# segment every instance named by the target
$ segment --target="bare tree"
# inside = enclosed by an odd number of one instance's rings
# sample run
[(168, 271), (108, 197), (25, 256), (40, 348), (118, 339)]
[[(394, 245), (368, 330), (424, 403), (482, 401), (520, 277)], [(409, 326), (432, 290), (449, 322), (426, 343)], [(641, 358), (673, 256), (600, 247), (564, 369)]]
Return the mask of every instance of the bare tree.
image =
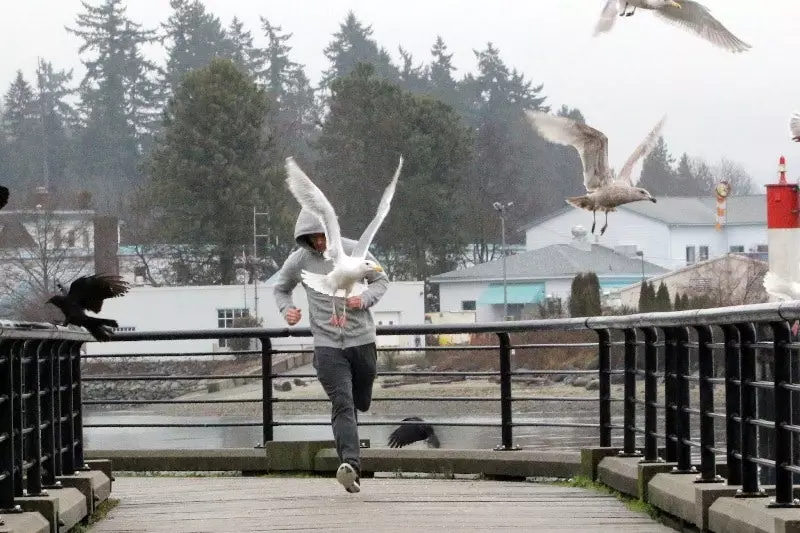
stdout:
[(702, 307), (720, 307), (760, 303), (767, 302), (767, 295), (763, 286), (763, 279), (768, 269), (768, 264), (761, 260), (738, 254), (730, 254), (715, 261), (711, 261), (692, 270), (691, 276), (677, 287), (678, 292), (685, 294), (696, 301), (703, 301)]
[(67, 284), (80, 275), (88, 272), (92, 263), (93, 255), (90, 236), (91, 218), (76, 212), (54, 211), (37, 207), (37, 209), (25, 211), (12, 211), (2, 214), (5, 221), (5, 236), (7, 240), (0, 249), (0, 262), (3, 266), (0, 276), (0, 288), (3, 295), (1, 313), (4, 317), (24, 320), (47, 320), (58, 319), (58, 312), (43, 304), (57, 288), (56, 283)]

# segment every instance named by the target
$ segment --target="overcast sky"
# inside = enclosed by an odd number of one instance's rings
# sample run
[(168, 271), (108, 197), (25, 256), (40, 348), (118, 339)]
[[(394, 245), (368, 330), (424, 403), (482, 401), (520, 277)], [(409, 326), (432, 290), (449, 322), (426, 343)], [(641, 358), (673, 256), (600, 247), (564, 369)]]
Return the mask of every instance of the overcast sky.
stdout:
[[(543, 92), (554, 109), (563, 104), (580, 108), (589, 123), (609, 135), (611, 165), (619, 169), (627, 156), (663, 114), (668, 116), (663, 134), (673, 154), (685, 152), (715, 161), (724, 156), (743, 163), (758, 184), (775, 181), (778, 156), (786, 155), (790, 178), (800, 178), (800, 144), (790, 142), (787, 123), (791, 110), (800, 110), (800, 69), (797, 65), (800, 7), (798, 0), (772, 0), (764, 3), (739, 0), (703, 0), (724, 25), (754, 48), (743, 54), (730, 54), (639, 9), (633, 17), (619, 19), (611, 33), (593, 39), (592, 30), (605, 1), (599, 0), (416, 0), (393, 2), (381, 0), (299, 0), (276, 2), (245, 0), (205, 0), (205, 5), (227, 25), (236, 14), (261, 42), (259, 14), (292, 33), (293, 59), (305, 65), (307, 73), (316, 84), (327, 63), (322, 51), (350, 9), (363, 23), (372, 25), (374, 38), (398, 60), (397, 47), (402, 44), (418, 60), (428, 60), (430, 47), (439, 33), (451, 50), (459, 74), (476, 69), (473, 49), (483, 49), (488, 41), (496, 45), (507, 64), (524, 72), (535, 84), (544, 83)], [(31, 80), (38, 55), (54, 63), (55, 68), (75, 68), (76, 80), (84, 74), (77, 50), (79, 41), (63, 28), (72, 24), (81, 8), (80, 0), (19, 0), (0, 20), (0, 89), (4, 93), (18, 68)], [(169, 0), (128, 0), (128, 15), (150, 28), (169, 17)], [(149, 50), (159, 60), (164, 58), (159, 49)]]

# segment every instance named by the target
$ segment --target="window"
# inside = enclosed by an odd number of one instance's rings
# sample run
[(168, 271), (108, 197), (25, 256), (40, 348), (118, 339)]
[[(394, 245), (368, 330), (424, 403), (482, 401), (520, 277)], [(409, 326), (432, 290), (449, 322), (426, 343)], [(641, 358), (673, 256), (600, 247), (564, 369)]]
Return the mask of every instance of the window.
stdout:
[(112, 329), (116, 332), (132, 332), (136, 330), (136, 328), (134, 327), (118, 327)]
[(690, 264), (694, 264), (696, 260), (695, 257), (695, 247), (693, 246), (687, 246), (686, 249), (686, 264), (688, 265)]
[(140, 266), (135, 266), (133, 270), (134, 276), (137, 278), (144, 278), (146, 274), (146, 270), (145, 266), (139, 265)]
[(760, 244), (756, 246), (756, 251), (762, 253), (767, 253), (768, 251), (768, 245), (764, 244)]
[(709, 257), (709, 247), (707, 246), (699, 246), (699, 260), (702, 261), (707, 260)]
[(744, 246), (742, 245), (735, 245), (729, 247), (729, 252), (732, 253), (744, 253)]
[[(217, 309), (218, 317), (218, 328), (232, 328), (235, 319), (240, 318), (249, 317), (249, 309), (245, 308), (230, 308), (226, 309)], [(218, 343), (220, 347), (227, 347), (229, 339), (218, 339)]]
[(76, 245), (76, 234), (75, 230), (69, 230), (67, 233), (67, 247), (70, 248), (74, 248)]
[(476, 301), (474, 300), (466, 300), (461, 302), (461, 307), (463, 311), (472, 311), (476, 310)]

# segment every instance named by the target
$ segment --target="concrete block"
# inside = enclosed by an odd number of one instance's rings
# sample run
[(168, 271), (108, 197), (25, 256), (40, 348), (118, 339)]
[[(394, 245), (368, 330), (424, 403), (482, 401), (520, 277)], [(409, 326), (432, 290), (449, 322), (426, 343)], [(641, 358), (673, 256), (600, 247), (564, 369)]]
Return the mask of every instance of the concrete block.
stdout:
[(744, 498), (720, 497), (710, 506), (708, 516), (708, 529), (715, 533), (800, 533), (800, 509), (795, 508), (781, 509), (768, 508), (769, 498)]
[(113, 483), (114, 479), (112, 469), (112, 461), (109, 459), (92, 459), (90, 460), (85, 460), (84, 463), (89, 469), (102, 471)]
[(63, 487), (70, 487), (78, 489), (84, 496), (87, 502), (87, 509), (89, 514), (93, 513), (96, 505), (107, 499), (111, 491), (111, 480), (107, 477), (105, 473), (99, 470), (89, 470), (87, 471), (79, 471), (71, 476), (57, 476), (56, 480), (61, 483)]
[(594, 447), (590, 448), (581, 448), (581, 462), (580, 475), (588, 478), (593, 481), (597, 480), (598, 472), (598, 465), (603, 458), (621, 453), (622, 449), (615, 447)]
[(735, 495), (740, 486), (727, 485), (724, 481), (717, 483), (694, 483), (696, 516), (693, 522), (697, 527), (704, 531), (709, 529), (709, 509), (718, 498), (725, 497), (731, 497)]
[(639, 472), (638, 465), (641, 458), (633, 457), (623, 457), (609, 456), (602, 459), (599, 463), (597, 470), (597, 480), (606, 485), (622, 493), (635, 497), (639, 497)]
[[(580, 455), (576, 452), (533, 451), (513, 450), (515, 451), (432, 449), (396, 449), (376, 448), (362, 450), (362, 472), (420, 472), (450, 475), (457, 474), (482, 474), (490, 477), (503, 478), (549, 477), (560, 478), (576, 477), (580, 470)], [(334, 472), (339, 464), (335, 449), (323, 449), (316, 455), (314, 467), (317, 472)]]
[(685, 474), (658, 473), (648, 483), (648, 496), (646, 501), (671, 515), (693, 523), (697, 516), (695, 499), (694, 482), (694, 476)]
[(653, 477), (658, 474), (670, 472), (678, 463), (673, 463), (660, 462), (652, 463), (650, 462), (646, 463), (640, 462), (638, 465), (638, 494), (640, 499), (644, 501), (648, 501), (648, 494), (649, 484)]
[(62, 533), (67, 531), (89, 514), (85, 497), (80, 491), (74, 488), (61, 488), (59, 489), (47, 489), (44, 494), (37, 496), (27, 496), (15, 498), (15, 502), (25, 511), (40, 513), (50, 523), (50, 533)]
[(21, 512), (17, 513), (6, 513), (0, 514), (0, 533), (48, 533), (50, 530), (50, 524), (39, 512)]
[(110, 459), (117, 471), (220, 471), (265, 472), (269, 469), (266, 448), (255, 448), (199, 449), (146, 449), (124, 450), (86, 450), (85, 455), (92, 458)]
[[(331, 440), (326, 441), (276, 441), (268, 442), (265, 446), (269, 471), (282, 471), (287, 472), (310, 471), (315, 470), (315, 458), (320, 450), (334, 448), (336, 444)], [(361, 439), (361, 445), (362, 451), (370, 446), (370, 439)], [(337, 461), (336, 468), (340, 465)]]

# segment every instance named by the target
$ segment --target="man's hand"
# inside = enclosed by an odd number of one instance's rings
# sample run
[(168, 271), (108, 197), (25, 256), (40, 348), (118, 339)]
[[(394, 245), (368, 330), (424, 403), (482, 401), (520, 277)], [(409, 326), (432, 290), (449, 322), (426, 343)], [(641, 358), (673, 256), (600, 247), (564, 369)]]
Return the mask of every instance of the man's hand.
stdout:
[(302, 313), (301, 315), (301, 310), (295, 307), (292, 307), (287, 310), (285, 317), (286, 322), (291, 326), (297, 324), (301, 319)]
[(361, 309), (363, 302), (360, 296), (353, 296), (346, 299), (346, 304), (349, 309)]

